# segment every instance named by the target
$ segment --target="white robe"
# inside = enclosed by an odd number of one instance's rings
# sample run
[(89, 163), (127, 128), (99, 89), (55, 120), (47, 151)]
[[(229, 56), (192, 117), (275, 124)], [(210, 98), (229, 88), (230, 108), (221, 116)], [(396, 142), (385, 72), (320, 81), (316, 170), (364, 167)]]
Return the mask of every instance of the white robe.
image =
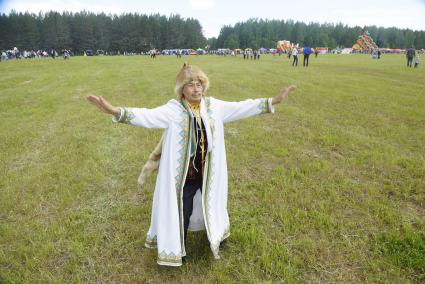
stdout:
[[(192, 119), (182, 102), (173, 99), (166, 104), (153, 109), (139, 108), (120, 108), (121, 114), (119, 119), (112, 119), (116, 122), (121, 122), (147, 128), (165, 128), (162, 151), (153, 200), (151, 223), (146, 239), (145, 247), (158, 249), (158, 265), (178, 266), (182, 265), (182, 257), (186, 255), (184, 242), (183, 205), (183, 188), (189, 164), (190, 156), (189, 148), (191, 139), (193, 123)], [(194, 231), (206, 229), (211, 249), (215, 258), (219, 259), (219, 243), (230, 235), (227, 207), (228, 181), (224, 135), (224, 123), (246, 118), (257, 114), (274, 112), (271, 99), (251, 99), (239, 102), (227, 102), (210, 97), (202, 97), (200, 109), (201, 117), (205, 125), (208, 144), (203, 181), (202, 194), (199, 190), (194, 197), (193, 211), (190, 221), (189, 230)]]

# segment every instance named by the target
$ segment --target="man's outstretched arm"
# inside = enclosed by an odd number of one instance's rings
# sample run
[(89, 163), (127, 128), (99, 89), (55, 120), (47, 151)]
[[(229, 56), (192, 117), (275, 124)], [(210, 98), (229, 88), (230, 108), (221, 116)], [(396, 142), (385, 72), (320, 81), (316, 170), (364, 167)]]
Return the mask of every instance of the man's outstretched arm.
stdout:
[(98, 108), (102, 111), (108, 114), (115, 115), (113, 116), (117, 116), (121, 113), (120, 112), (119, 108), (115, 107), (112, 105), (105, 99), (101, 96), (95, 96), (91, 95), (85, 98), (87, 99), (87, 100)]
[(105, 99), (101, 96), (94, 96), (92, 95), (85, 98), (103, 112), (109, 114), (113, 115), (113, 122), (123, 123), (141, 127), (150, 128), (167, 128), (172, 118), (173, 109), (170, 102), (166, 104), (152, 109), (142, 108), (116, 107), (111, 104)]
[(291, 85), (284, 89), (283, 89), (279, 95), (272, 98), (272, 103), (273, 105), (278, 104), (285, 100), (286, 97), (290, 94), (295, 91), (296, 87), (295, 85)]

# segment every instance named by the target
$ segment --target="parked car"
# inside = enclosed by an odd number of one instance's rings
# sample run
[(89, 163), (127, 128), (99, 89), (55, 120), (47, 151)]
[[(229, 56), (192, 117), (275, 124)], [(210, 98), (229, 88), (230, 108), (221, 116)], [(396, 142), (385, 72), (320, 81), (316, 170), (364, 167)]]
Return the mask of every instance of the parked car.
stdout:
[(198, 55), (202, 55), (206, 54), (206, 51), (200, 48), (196, 50), (196, 52)]
[(94, 56), (95, 54), (93, 50), (91, 49), (89, 49), (85, 51), (85, 54), (88, 56)]

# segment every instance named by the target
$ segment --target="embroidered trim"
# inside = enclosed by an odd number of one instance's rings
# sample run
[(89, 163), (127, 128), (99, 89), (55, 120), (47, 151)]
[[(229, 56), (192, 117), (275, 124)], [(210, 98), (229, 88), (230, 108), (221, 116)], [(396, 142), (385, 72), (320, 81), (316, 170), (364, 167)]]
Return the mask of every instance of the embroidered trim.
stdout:
[(125, 108), (124, 111), (124, 113), (122, 121), (123, 123), (130, 124), (130, 121), (135, 118), (135, 116), (133, 112), (132, 111), (132, 110)]
[[(211, 186), (213, 179), (214, 173), (213, 169), (214, 169), (214, 152), (215, 154), (214, 147), (215, 143), (211, 140), (212, 147), (211, 151), (207, 155), (206, 163), (208, 164), (206, 168), (208, 169), (206, 172), (208, 176), (204, 180), (205, 184), (202, 186), (206, 189), (203, 192), (203, 201), (204, 207), (205, 224), (210, 242), (210, 246), (212, 251), (215, 258), (218, 258), (218, 253), (219, 245), (214, 244), (211, 242), (210, 227), (211, 214), (209, 209), (211, 208), (211, 190), (212, 192)], [(210, 106), (210, 99), (209, 97), (205, 99), (207, 110), (207, 114), (210, 125), (211, 131), (211, 137), (213, 140), (215, 127), (214, 129), (215, 122), (213, 118), (213, 113)]]
[(114, 116), (112, 120), (114, 122), (130, 124), (130, 121), (135, 118), (135, 115), (131, 109), (119, 107), (119, 110), (120, 112), (118, 117)]
[(182, 266), (182, 262), (178, 263), (169, 262), (163, 261), (158, 260), (157, 263), (160, 265), (166, 266), (170, 266), (177, 267)]
[(273, 98), (268, 98), (267, 101), (268, 108), (268, 112), (273, 114), (275, 111), (275, 109), (272, 102), (273, 100)]
[(113, 118), (113, 122), (117, 122), (121, 120), (123, 116), (124, 111), (122, 107), (118, 107), (119, 111), (119, 114), (114, 116)]
[(186, 111), (185, 113), (185, 111), (181, 113), (181, 121), (178, 125), (182, 128), (179, 134), (180, 136), (180, 140), (179, 142), (180, 148), (178, 151), (179, 156), (177, 160), (178, 164), (177, 170), (177, 174), (175, 177), (175, 185), (178, 192), (179, 193), (182, 189), (182, 185), (185, 168), (186, 161), (189, 129), (190, 125), (189, 124), (189, 118)]
[[(213, 170), (214, 168), (215, 162), (213, 153), (215, 153), (214, 148), (215, 143), (212, 143), (213, 147), (212, 151), (208, 153), (207, 159), (208, 163), (208, 173), (205, 186), (204, 202), (205, 208), (205, 213), (207, 233), (209, 234), (209, 231), (211, 215), (208, 208), (211, 208), (211, 198), (212, 184), (215, 174)], [(221, 237), (215, 242), (210, 241), (210, 247), (215, 259), (219, 259), (219, 246), (222, 241), (230, 236), (230, 224), (225, 229)], [(213, 113), (210, 107), (210, 98), (206, 98), (207, 113), (210, 124), (212, 137), (214, 137), (214, 133), (215, 127), (214, 129), (215, 122), (213, 118)], [(268, 104), (267, 99), (264, 99), (263, 106), (265, 106)]]
[(157, 246), (157, 235), (153, 236), (153, 237), (148, 234), (147, 234), (145, 242), (145, 246), (149, 248), (156, 248)]
[(258, 107), (260, 111), (260, 114), (269, 113), (274, 113), (275, 111), (274, 107), (272, 103), (272, 98), (261, 98), (259, 103)]
[(182, 258), (181, 254), (174, 254), (173, 252), (167, 253), (165, 251), (161, 251), (163, 252), (159, 253), (157, 262), (162, 265), (181, 265), (182, 263)]
[(191, 121), (189, 117), (188, 113), (182, 101), (183, 108), (181, 114), (181, 120), (179, 124), (181, 130), (179, 134), (180, 138), (179, 145), (180, 145), (178, 161), (177, 174), (175, 177), (175, 187), (177, 192), (179, 216), (180, 236), (182, 252), (182, 255), (186, 255), (184, 241), (183, 206), (183, 188), (184, 184), (183, 181), (185, 177), (188, 168), (189, 158), (188, 156), (189, 152), (189, 144), (191, 133)]
[(268, 100), (265, 98), (261, 98), (258, 107), (260, 109), (260, 113), (262, 114), (270, 112), (268, 104)]

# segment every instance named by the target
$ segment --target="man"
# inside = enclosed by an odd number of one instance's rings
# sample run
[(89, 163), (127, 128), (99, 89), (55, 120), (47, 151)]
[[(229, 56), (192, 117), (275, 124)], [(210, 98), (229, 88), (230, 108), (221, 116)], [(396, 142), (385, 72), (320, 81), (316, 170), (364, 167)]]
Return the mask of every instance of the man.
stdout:
[(406, 52), (407, 63), (407, 67), (412, 67), (413, 59), (414, 58), (416, 54), (416, 51), (413, 47), (409, 49)]
[(312, 52), (311, 48), (307, 46), (303, 48), (303, 54), (304, 56), (303, 61), (303, 65), (304, 67), (308, 67), (309, 57)]
[(51, 49), (50, 53), (52, 58), (55, 59), (56, 55), (56, 53), (57, 53), (55, 49)]
[(196, 231), (205, 229), (214, 257), (218, 260), (220, 243), (230, 235), (230, 227), (227, 209), (227, 169), (224, 139), (224, 123), (233, 121), (264, 113), (273, 113), (275, 104), (281, 103), (289, 94), (295, 90), (295, 86), (289, 86), (274, 98), (252, 99), (239, 102), (228, 102), (204, 96), (209, 86), (208, 77), (197, 67), (185, 63), (176, 78), (175, 91), (178, 97), (155, 109), (137, 108), (122, 108), (114, 107), (102, 97), (90, 96), (87, 99), (105, 113), (113, 115), (113, 121), (149, 128), (164, 128), (163, 140), (154, 152), (156, 157), (160, 158), (158, 173), (153, 200), (151, 224), (146, 238), (145, 247), (158, 249), (158, 265), (180, 266), (186, 257), (185, 242), (188, 230)]
[(292, 51), (293, 61), (292, 66), (297, 66), (298, 64), (298, 51), (297, 47), (294, 46)]

